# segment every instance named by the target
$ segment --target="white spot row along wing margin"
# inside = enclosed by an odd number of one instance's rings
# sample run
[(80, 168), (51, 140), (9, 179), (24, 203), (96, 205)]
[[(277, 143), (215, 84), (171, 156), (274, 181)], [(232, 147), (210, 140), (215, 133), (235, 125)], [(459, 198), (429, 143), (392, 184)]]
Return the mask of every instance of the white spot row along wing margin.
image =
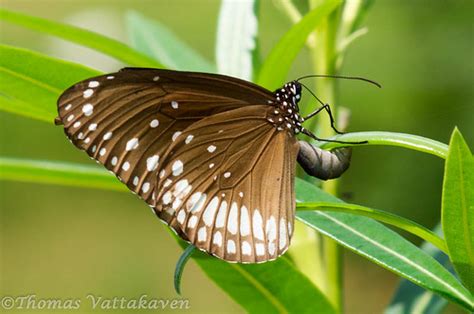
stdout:
[(155, 206), (157, 214), (197, 247), (225, 260), (251, 263), (272, 260), (284, 253), (288, 248), (293, 230), (295, 202), (293, 188), (297, 143), (288, 132), (279, 132), (265, 119), (268, 106), (253, 106), (234, 110), (203, 119), (184, 130), (163, 156), (160, 171), (161, 179), (155, 193)]

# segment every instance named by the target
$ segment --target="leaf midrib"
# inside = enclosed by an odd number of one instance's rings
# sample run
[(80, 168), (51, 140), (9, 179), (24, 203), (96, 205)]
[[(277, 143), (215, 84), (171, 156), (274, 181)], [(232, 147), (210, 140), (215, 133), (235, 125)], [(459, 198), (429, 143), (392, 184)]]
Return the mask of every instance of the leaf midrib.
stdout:
[(284, 304), (279, 301), (276, 297), (274, 297), (272, 293), (255, 279), (250, 273), (246, 271), (240, 266), (236, 264), (230, 264), (233, 268), (237, 270), (243, 277), (259, 291), (265, 296), (266, 296), (268, 301), (273, 304), (280, 314), (281, 313), (289, 313)]
[[(334, 218), (322, 212), (317, 213), (323, 216), (358, 236), (377, 247), (398, 258), (407, 264), (417, 269), (445, 287), (456, 295), (467, 304), (474, 305), (474, 302), (449, 284), (437, 277), (432, 273), (427, 271), (422, 267), (419, 266), (403, 256), (392, 250), (376, 242), (360, 233), (356, 230)], [(380, 260), (379, 262), (383, 264)]]
[(61, 93), (62, 90), (53, 86), (44, 83), (29, 76), (27, 76), (23, 74), (9, 69), (2, 66), (0, 66), (0, 71), (3, 71), (9, 74), (17, 77), (33, 84), (38, 86), (55, 93), (57, 94)]

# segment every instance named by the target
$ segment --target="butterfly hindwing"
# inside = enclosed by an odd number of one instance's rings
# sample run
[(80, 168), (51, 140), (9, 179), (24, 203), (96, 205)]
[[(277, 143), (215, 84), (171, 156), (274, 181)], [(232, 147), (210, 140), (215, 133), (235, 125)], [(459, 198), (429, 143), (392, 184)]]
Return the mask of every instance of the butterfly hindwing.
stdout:
[(160, 165), (160, 180), (155, 193), (155, 208), (157, 214), (180, 233), (184, 233), (188, 240), (199, 248), (228, 261), (253, 263), (275, 259), (287, 250), (291, 238), (294, 220), (295, 201), (293, 188), (296, 155), (298, 151), (297, 140), (287, 132), (278, 131), (276, 127), (268, 121), (269, 112), (273, 110), (270, 106), (255, 105), (232, 110), (205, 118), (191, 125), (180, 134), (167, 150)]
[(64, 125), (66, 134), (74, 145), (84, 150), (92, 157), (116, 174), (130, 189), (138, 194), (150, 204), (153, 204), (152, 193), (159, 179), (157, 170), (165, 151), (185, 128), (205, 117), (251, 104), (251, 100), (266, 103), (273, 95), (259, 86), (244, 81), (211, 74), (148, 69), (127, 68), (119, 72), (88, 79), (73, 86), (64, 92), (58, 100), (59, 119)]

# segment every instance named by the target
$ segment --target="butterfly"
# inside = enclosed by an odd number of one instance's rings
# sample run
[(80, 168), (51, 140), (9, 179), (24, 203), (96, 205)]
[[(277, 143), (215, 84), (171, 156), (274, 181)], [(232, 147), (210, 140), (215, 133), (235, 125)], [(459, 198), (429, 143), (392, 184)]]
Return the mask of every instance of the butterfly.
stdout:
[(257, 263), (276, 259), (288, 249), (294, 231), (295, 203), (294, 179), (297, 159), (307, 172), (325, 179), (339, 176), (347, 167), (350, 154), (330, 154), (297, 140), (296, 135), (302, 133), (317, 138), (301, 125), (306, 120), (300, 116), (298, 104), (301, 98), (301, 84), (297, 81), (289, 82), (274, 92), (249, 82), (223, 75), (142, 68), (125, 68), (116, 73), (99, 76), (82, 81), (67, 89), (59, 98), (57, 124), (63, 124), (65, 132), (71, 142), (113, 173), (152, 208), (153, 212), (182, 238), (210, 254), (230, 262)]

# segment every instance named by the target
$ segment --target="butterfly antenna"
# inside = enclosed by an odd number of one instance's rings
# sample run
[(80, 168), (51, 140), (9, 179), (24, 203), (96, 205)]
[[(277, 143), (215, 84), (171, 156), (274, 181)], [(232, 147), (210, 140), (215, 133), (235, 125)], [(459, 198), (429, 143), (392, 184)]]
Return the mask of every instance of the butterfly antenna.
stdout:
[(322, 106), (325, 106), (325, 103), (320, 100), (321, 99), (317, 97), (307, 86), (300, 82), (299, 83), (316, 99)]
[(303, 79), (312, 78), (334, 78), (338, 79), (357, 80), (367, 82), (376, 86), (380, 88), (382, 88), (381, 84), (380, 84), (375, 81), (361, 77), (351, 76), (330, 75), (308, 75), (299, 78), (295, 81), (299, 81), (298, 82)]

